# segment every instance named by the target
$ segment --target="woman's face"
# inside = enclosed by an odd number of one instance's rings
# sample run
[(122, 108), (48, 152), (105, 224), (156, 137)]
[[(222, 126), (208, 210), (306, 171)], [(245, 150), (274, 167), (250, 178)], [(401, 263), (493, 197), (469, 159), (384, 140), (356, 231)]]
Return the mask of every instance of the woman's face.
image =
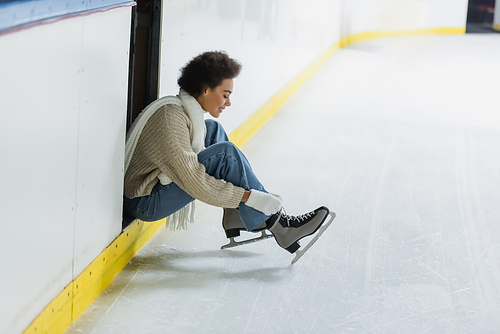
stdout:
[(233, 79), (224, 79), (221, 84), (213, 89), (207, 88), (196, 98), (199, 103), (204, 110), (210, 113), (211, 117), (218, 118), (225, 108), (231, 105), (230, 96), (233, 90)]

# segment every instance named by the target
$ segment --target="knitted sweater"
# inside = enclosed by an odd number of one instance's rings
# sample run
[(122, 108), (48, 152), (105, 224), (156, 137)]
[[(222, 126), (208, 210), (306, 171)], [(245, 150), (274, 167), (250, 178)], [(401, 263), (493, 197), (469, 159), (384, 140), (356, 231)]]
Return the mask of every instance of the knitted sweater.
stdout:
[(157, 110), (148, 120), (140, 136), (125, 175), (124, 195), (128, 198), (132, 198), (150, 195), (152, 189), (158, 181), (159, 174), (163, 173), (187, 193), (194, 198), (214, 206), (229, 208), (237, 208), (244, 194), (244, 189), (233, 185), (223, 180), (218, 180), (206, 173), (204, 165), (198, 162), (197, 155), (193, 150), (191, 143), (194, 136), (194, 129), (193, 124), (185, 110), (180, 106), (169, 104)]

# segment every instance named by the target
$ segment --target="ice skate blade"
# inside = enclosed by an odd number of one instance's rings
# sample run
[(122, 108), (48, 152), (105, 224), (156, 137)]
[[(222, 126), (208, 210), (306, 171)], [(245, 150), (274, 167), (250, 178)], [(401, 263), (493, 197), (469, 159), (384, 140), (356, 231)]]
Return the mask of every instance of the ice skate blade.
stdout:
[(319, 238), (323, 233), (331, 224), (336, 216), (335, 212), (331, 212), (330, 215), (331, 218), (327, 222), (323, 224), (317, 232), (312, 240), (304, 247), (300, 249), (295, 252), (295, 256), (291, 263), (291, 265), (292, 265), (298, 261), (307, 251)]
[(249, 239), (240, 241), (235, 241), (235, 237), (231, 237), (229, 243), (225, 245), (221, 246), (221, 249), (225, 249), (243, 245), (246, 244), (252, 243), (269, 238), (273, 237), (274, 236), (270, 233), (265, 232), (267, 231), (261, 231), (261, 236), (254, 238)]

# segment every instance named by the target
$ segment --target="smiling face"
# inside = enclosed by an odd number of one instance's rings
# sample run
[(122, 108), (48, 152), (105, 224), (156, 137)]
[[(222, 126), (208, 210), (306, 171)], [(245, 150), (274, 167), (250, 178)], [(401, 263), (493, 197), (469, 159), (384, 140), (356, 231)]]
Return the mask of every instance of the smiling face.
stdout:
[(225, 108), (231, 105), (230, 96), (233, 90), (233, 79), (224, 79), (221, 84), (213, 89), (207, 87), (196, 99), (203, 109), (209, 113), (213, 118), (218, 118)]

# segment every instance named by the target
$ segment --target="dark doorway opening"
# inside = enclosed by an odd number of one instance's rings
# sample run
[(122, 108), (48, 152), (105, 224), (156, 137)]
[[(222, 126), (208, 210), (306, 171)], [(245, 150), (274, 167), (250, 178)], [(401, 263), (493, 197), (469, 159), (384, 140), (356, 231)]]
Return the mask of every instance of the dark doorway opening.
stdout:
[(140, 112), (150, 103), (158, 98), (158, 89), (161, 25), (161, 0), (136, 0), (137, 5), (132, 10), (131, 41), (130, 52), (128, 104), (127, 111), (127, 131)]
[[(126, 131), (128, 131), (133, 122), (144, 108), (150, 103), (158, 98), (159, 78), (160, 45), (161, 27), (161, 0), (136, 0), (137, 5), (132, 10), (132, 22), (131, 27), (129, 71), (127, 115)], [(122, 230), (131, 224), (134, 218), (122, 211)]]
[(469, 0), (467, 18), (466, 33), (492, 33), (496, 32), (493, 28), (493, 22), (495, 6), (495, 0)]

